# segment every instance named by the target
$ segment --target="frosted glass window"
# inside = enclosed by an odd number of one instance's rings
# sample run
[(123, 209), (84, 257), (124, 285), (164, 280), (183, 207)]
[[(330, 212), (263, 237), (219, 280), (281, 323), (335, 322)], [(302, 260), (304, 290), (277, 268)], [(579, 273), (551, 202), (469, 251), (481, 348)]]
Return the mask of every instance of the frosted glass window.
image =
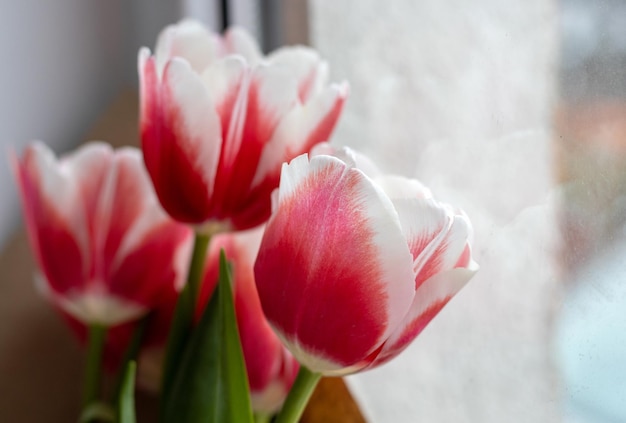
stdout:
[(622, 1), (534, 0), (524, 2), (405, 0), (383, 3), (372, 0), (330, 2), (310, 0), (311, 43), (330, 61), (332, 79), (349, 79), (352, 93), (334, 141), (366, 151), (390, 170), (422, 179), (438, 196), (466, 209), (476, 228), (475, 253), (482, 270), (397, 360), (379, 369), (349, 378), (349, 384), (372, 421), (391, 422), (614, 422), (626, 420), (626, 372), (623, 358), (626, 354), (625, 236), (626, 200), (626, 6)]

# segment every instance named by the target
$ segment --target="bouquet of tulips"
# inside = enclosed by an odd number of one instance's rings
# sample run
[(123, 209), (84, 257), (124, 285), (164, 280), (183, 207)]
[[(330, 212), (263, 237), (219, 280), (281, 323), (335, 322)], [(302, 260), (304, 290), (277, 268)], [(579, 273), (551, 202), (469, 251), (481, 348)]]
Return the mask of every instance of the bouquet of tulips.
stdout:
[[(399, 354), (478, 270), (471, 253), (472, 227), (465, 213), (434, 199), (429, 189), (416, 180), (381, 173), (368, 158), (347, 148), (338, 149), (327, 143), (348, 95), (347, 84), (327, 84), (327, 64), (309, 47), (284, 47), (264, 56), (253, 39), (241, 29), (231, 29), (221, 36), (190, 20), (163, 29), (153, 55), (146, 47), (139, 52), (141, 150), (129, 147), (116, 150), (101, 142), (92, 142), (59, 159), (42, 143), (35, 143), (13, 160), (31, 246), (38, 262), (37, 286), (87, 345), (82, 422), (135, 422), (134, 387), (158, 391), (160, 422), (297, 422), (321, 375), (341, 376), (377, 367)], [(102, 390), (103, 372), (117, 375), (109, 389)]]

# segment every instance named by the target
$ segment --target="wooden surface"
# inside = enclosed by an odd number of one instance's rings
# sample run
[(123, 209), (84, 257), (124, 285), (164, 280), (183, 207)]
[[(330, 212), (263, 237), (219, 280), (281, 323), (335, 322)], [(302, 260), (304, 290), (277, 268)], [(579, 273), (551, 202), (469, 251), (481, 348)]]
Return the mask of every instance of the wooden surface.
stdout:
[[(0, 255), (0, 422), (40, 423), (64, 423), (76, 421), (80, 405), (83, 359), (80, 346), (59, 317), (34, 289), (33, 277), (36, 269), (24, 229), (20, 228), (8, 243)], [(342, 379), (322, 379), (303, 420), (307, 423), (360, 422), (364, 421)], [(103, 140), (115, 145), (137, 145), (137, 120), (138, 110), (136, 93), (128, 91), (120, 94), (107, 111), (83, 140)], [(137, 400), (140, 420), (146, 422), (156, 421), (155, 410), (156, 400), (139, 392)]]
[(311, 398), (301, 420), (302, 423), (365, 423), (365, 420), (344, 382), (342, 378), (322, 378)]

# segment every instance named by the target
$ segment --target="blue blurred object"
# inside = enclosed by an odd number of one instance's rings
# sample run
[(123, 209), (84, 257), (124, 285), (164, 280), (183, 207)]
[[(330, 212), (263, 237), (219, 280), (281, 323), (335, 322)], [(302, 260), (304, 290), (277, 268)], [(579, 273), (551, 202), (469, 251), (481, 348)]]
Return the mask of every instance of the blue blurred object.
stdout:
[(555, 343), (555, 358), (561, 371), (565, 392), (565, 401), (566, 423), (617, 423), (626, 422), (626, 241), (610, 248), (579, 271), (572, 289), (565, 297), (560, 317), (557, 323), (557, 331)]

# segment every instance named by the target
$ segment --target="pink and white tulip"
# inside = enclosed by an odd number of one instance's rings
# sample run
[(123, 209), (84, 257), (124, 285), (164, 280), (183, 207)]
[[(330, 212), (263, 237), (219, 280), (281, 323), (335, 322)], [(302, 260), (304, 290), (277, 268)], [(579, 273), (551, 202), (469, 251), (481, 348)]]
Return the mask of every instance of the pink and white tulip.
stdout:
[(282, 163), (310, 150), (314, 145), (328, 139), (337, 121), (347, 95), (347, 84), (327, 85), (327, 64), (313, 50), (305, 47), (284, 47), (264, 57), (253, 39), (243, 29), (231, 28), (223, 37), (210, 32), (197, 22), (183, 21), (178, 24), (165, 28), (159, 37), (154, 56), (146, 47), (140, 50), (138, 60), (141, 99), (140, 130), (145, 163), (163, 207), (175, 220), (196, 225), (226, 229), (247, 229), (263, 223), (269, 216), (271, 208), (270, 193), (278, 185)]
[[(416, 180), (378, 174), (367, 160), (345, 151), (336, 155), (300, 156), (284, 166), (272, 216), (267, 225), (255, 267), (257, 286), (263, 309), (270, 323), (297, 360), (312, 371), (330, 375), (344, 375), (380, 365), (403, 351), (445, 305), (466, 283), (478, 269), (471, 255), (472, 226), (465, 214), (433, 199), (429, 190)], [(360, 163), (368, 174), (358, 168)]]
[(22, 158), (13, 160), (14, 170), (19, 186), (26, 224), (31, 244), (41, 271), (38, 283), (55, 305), (68, 315), (85, 325), (98, 324), (110, 327), (133, 321), (164, 302), (174, 289), (179, 291), (183, 284), (193, 235), (188, 228), (170, 219), (159, 206), (142, 163), (140, 150), (125, 148), (114, 151), (105, 143), (91, 143), (58, 160), (44, 144), (36, 143), (27, 148)]
[(251, 231), (219, 235), (213, 238), (207, 261), (205, 276), (200, 297), (199, 313), (203, 310), (209, 300), (217, 281), (219, 269), (219, 254), (222, 247), (233, 266), (234, 298), (236, 315), (248, 377), (253, 410), (260, 413), (273, 414), (279, 410), (287, 395), (294, 381), (299, 368), (298, 363), (277, 337), (264, 316), (255, 285), (253, 267), (261, 240), (262, 230), (256, 229)]

